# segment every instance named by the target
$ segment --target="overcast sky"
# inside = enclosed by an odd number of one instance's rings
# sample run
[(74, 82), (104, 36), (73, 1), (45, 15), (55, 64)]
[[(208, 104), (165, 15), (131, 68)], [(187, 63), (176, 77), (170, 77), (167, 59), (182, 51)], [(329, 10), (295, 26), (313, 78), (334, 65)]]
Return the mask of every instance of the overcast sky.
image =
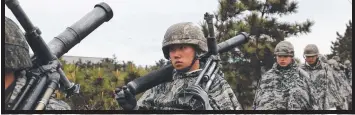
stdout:
[[(89, 35), (79, 44), (72, 49), (65, 55), (76, 56), (99, 57), (111, 57), (114, 53), (119, 60), (132, 61), (139, 65), (151, 65), (163, 57), (161, 47), (164, 34), (167, 28), (171, 25), (180, 22), (185, 22), (187, 21), (197, 23), (203, 21), (203, 13), (216, 11), (218, 4), (218, 0), (126, 0), (19, 0), (20, 4), (27, 14), (34, 25), (40, 28), (42, 32), (42, 36), (47, 43), (71, 25), (93, 9), (94, 5), (103, 1), (110, 5), (113, 10), (114, 15), (112, 19), (102, 25)], [(343, 33), (346, 27), (345, 24), (352, 19), (352, 6), (348, 0), (299, 0), (299, 6), (298, 13), (285, 17), (279, 20), (294, 22), (299, 21), (304, 21), (308, 19), (315, 21), (315, 25), (311, 28), (312, 32), (308, 34), (286, 39), (294, 45), (296, 52), (296, 56), (304, 62), (302, 57), (303, 49), (307, 44), (316, 44), (319, 48), (321, 54), (330, 53), (330, 43), (336, 39), (336, 31)], [(18, 23), (10, 10), (6, 7), (5, 15)]]

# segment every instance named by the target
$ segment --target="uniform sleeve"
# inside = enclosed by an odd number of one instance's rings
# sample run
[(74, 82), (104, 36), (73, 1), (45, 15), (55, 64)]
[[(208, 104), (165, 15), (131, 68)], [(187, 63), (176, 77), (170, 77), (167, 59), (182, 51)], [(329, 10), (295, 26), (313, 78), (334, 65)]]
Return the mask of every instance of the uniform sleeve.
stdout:
[(329, 108), (332, 108), (339, 105), (339, 102), (341, 102), (341, 96), (339, 90), (337, 88), (333, 73), (332, 74), (332, 69), (328, 67), (325, 67), (326, 73), (327, 79), (328, 77), (328, 82), (326, 92), (327, 90), (327, 95), (326, 97), (328, 98), (326, 98), (329, 104)]
[[(320, 109), (320, 107), (318, 102), (316, 99), (315, 94), (317, 94), (316, 91), (317, 91), (312, 83), (309, 78), (304, 77), (303, 79), (298, 79), (301, 80), (296, 82), (300, 83), (294, 88), (290, 89), (289, 93), (290, 95), (288, 103), (288, 110), (316, 110)], [(323, 94), (318, 94), (321, 95)]]
[(255, 96), (253, 104), (253, 109), (256, 110), (276, 110), (281, 107), (277, 107), (282, 105), (273, 104), (277, 101), (276, 98), (271, 98), (272, 95), (273, 97), (273, 92), (272, 94), (271, 90), (275, 85), (274, 81), (271, 79), (269, 79), (273, 77), (272, 76), (270, 73), (267, 73), (263, 75), (260, 80), (259, 85), (255, 94)]
[(152, 106), (153, 102), (152, 104), (153, 99), (154, 89), (156, 87), (154, 87), (150, 89), (144, 92), (144, 93), (137, 102), (137, 109), (140, 110), (148, 110), (152, 109), (153, 105)]
[[(321, 107), (319, 107), (319, 103), (316, 100), (316, 89), (312, 82), (308, 73), (306, 72), (301, 72), (304, 71), (303, 69), (299, 68), (301, 80), (302, 80), (304, 85), (299, 86), (299, 87), (307, 92), (308, 98), (309, 99), (303, 99), (303, 103), (301, 104), (305, 104), (303, 106), (308, 110), (317, 110)], [(306, 95), (305, 93), (304, 95)]]
[(280, 78), (276, 78), (278, 77), (270, 71), (262, 76), (260, 81), (259, 84), (260, 84), (255, 95), (254, 103), (253, 101), (254, 107), (252, 107), (256, 110), (301, 110), (308, 109), (306, 110), (312, 109), (310, 101), (309, 101), (311, 97), (309, 91), (310, 89), (308, 85), (307, 80), (305, 81), (303, 78), (307, 79), (307, 76), (301, 76), (301, 78), (291, 78), (295, 81), (291, 81), (298, 84), (291, 89), (287, 90), (275, 90), (280, 88)]
[[(352, 89), (349, 83), (345, 78), (343, 84), (346, 94), (346, 100), (347, 102), (351, 102), (352, 100)], [(344, 77), (346, 77), (345, 73), (343, 72), (340, 74)]]
[(226, 80), (221, 75), (217, 75), (215, 79), (212, 83), (208, 92), (211, 107), (215, 110), (241, 110), (241, 106), (236, 97), (232, 89)]
[(50, 98), (46, 107), (45, 110), (71, 110), (71, 107), (65, 102), (63, 100), (55, 99), (55, 95), (53, 94)]

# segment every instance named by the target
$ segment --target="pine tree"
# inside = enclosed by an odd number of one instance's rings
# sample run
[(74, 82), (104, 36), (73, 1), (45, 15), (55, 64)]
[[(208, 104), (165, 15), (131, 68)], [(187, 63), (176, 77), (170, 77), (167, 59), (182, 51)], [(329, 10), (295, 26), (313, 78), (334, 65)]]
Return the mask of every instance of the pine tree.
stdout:
[[(138, 67), (131, 61), (124, 62), (123, 64), (117, 64), (115, 55), (112, 59), (107, 58), (100, 61), (97, 65), (101, 66), (82, 66), (85, 65), (89, 65), (92, 63), (90, 62), (83, 63), (80, 59), (77, 64), (69, 64), (63, 63), (63, 70), (70, 81), (80, 84), (80, 90), (79, 95), (75, 95), (68, 99), (64, 97), (63, 93), (57, 92), (57, 98), (65, 100), (74, 110), (116, 110), (120, 108), (114, 97), (114, 92), (115, 88), (120, 87), (126, 84), (132, 80), (148, 73), (149, 72), (142, 67)], [(143, 94), (137, 94), (136, 96), (137, 100)], [(125, 68), (121, 70), (113, 67)]]
[(342, 35), (338, 32), (336, 32), (337, 36), (336, 41), (332, 42), (331, 50), (331, 54), (329, 56), (328, 54), (328, 59), (332, 58), (333, 56), (338, 55), (340, 57), (341, 61), (342, 62), (343, 62), (348, 59), (349, 60), (352, 62), (352, 21), (350, 20), (346, 25), (346, 29), (344, 35)]

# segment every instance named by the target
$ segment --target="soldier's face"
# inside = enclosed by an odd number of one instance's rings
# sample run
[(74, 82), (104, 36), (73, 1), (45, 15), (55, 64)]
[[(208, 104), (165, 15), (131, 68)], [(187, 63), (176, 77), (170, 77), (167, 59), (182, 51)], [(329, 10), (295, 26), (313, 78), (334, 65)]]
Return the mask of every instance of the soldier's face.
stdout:
[(280, 67), (285, 67), (289, 65), (292, 61), (292, 57), (291, 56), (287, 56), (280, 55), (276, 56), (276, 57), (278, 65), (282, 66)]
[(169, 54), (172, 64), (175, 69), (181, 69), (187, 67), (191, 64), (194, 57), (195, 52), (194, 48), (190, 45), (173, 45), (169, 47)]
[(316, 62), (317, 56), (306, 56), (306, 58), (305, 59), (308, 64), (315, 64)]

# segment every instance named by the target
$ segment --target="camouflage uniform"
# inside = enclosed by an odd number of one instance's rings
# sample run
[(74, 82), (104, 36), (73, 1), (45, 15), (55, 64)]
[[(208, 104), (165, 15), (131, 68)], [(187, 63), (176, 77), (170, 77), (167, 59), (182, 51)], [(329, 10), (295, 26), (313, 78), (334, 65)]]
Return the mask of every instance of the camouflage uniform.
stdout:
[(341, 103), (341, 109), (346, 110), (348, 108), (348, 104), (346, 103), (352, 102), (352, 89), (351, 87), (346, 80), (347, 79), (343, 79), (346, 77), (345, 72), (342, 71), (339, 66), (336, 60), (332, 59), (331, 59), (327, 61), (329, 62), (328, 63), (333, 69), (333, 73), (334, 79), (338, 89), (339, 92), (340, 90), (340, 95), (341, 95), (343, 99), (342, 100), (340, 103)]
[[(331, 68), (320, 60), (321, 59), (317, 57), (316, 64), (312, 65), (308, 64), (307, 62), (300, 67), (309, 73), (312, 83), (314, 86), (314, 93), (315, 99), (319, 105), (318, 106), (320, 110), (324, 110), (335, 109), (336, 106), (340, 104), (337, 103), (341, 100), (341, 97), (336, 87)], [(310, 44), (305, 47), (304, 55), (307, 56), (315, 56), (319, 55), (319, 52), (317, 46), (313, 44)]]
[(324, 63), (327, 64), (327, 60), (328, 61), (326, 56), (323, 55), (319, 55), (319, 60)]
[(344, 65), (346, 66), (346, 74), (349, 81), (349, 85), (352, 86), (352, 69), (351, 62), (349, 60), (345, 60), (347, 61), (344, 61)]
[[(255, 95), (254, 104), (254, 109), (259, 110), (309, 110), (318, 109), (316, 105), (317, 105), (312, 94), (312, 90), (313, 88), (310, 81), (309, 76), (305, 71), (298, 67), (294, 59), (293, 62), (286, 67), (282, 67), (275, 63), (272, 68), (263, 75), (259, 82), (259, 86)], [(286, 41), (281, 41), (275, 48), (275, 55), (288, 55), (293, 56), (294, 52), (292, 44)]]
[[(9, 92), (5, 99), (6, 110), (10, 105), (12, 105), (13, 104), (15, 100), (19, 95), (22, 89), (26, 84), (27, 79), (25, 75), (26, 75), (26, 70), (24, 69), (31, 67), (32, 65), (32, 61), (31, 63), (29, 52), (29, 48), (22, 31), (20, 29), (15, 22), (14, 22), (10, 19), (6, 17), (5, 18), (5, 71), (8, 72), (14, 72), (15, 74), (15, 80), (11, 87), (13, 86), (13, 91)], [(48, 110), (70, 110), (70, 106), (66, 103), (63, 101), (55, 99), (52, 97), (47, 105), (45, 109)]]
[[(187, 99), (185, 95), (181, 96), (185, 99), (177, 98), (182, 95), (178, 95), (187, 88), (194, 85), (194, 84), (197, 79), (197, 77), (201, 71), (201, 69), (189, 72), (185, 71), (190, 69), (191, 65), (192, 65), (199, 55), (208, 50), (207, 45), (207, 41), (202, 32), (200, 28), (196, 26), (189, 22), (184, 22), (182, 23), (175, 24), (169, 27), (164, 37), (163, 44), (163, 51), (165, 58), (169, 59), (168, 47), (173, 44), (191, 44), (197, 46), (195, 49), (196, 53), (192, 64), (188, 67), (182, 70), (174, 70), (173, 75), (173, 79), (169, 82), (163, 83), (150, 89), (146, 91), (138, 101), (136, 108), (140, 109), (144, 109), (169, 110), (183, 110), (185, 109), (190, 110), (201, 109), (203, 103), (193, 98)], [(240, 110), (241, 107), (233, 91), (227, 81), (223, 77), (223, 75), (220, 71), (216, 76), (210, 87), (210, 89), (206, 92), (208, 96), (208, 100), (210, 105), (213, 110)], [(190, 100), (187, 102), (183, 100)], [(204, 87), (201, 88), (204, 89)]]
[(332, 59), (333, 59), (337, 62), (337, 66), (340, 68), (341, 72), (344, 72), (345, 76), (343, 76), (345, 80), (349, 82), (349, 78), (347, 76), (345, 72), (346, 66), (342, 64), (339, 56), (333, 56)]
[[(177, 110), (190, 109), (194, 110), (201, 106), (196, 100), (192, 99), (188, 103), (188, 105), (184, 105), (182, 101), (177, 98), (180, 91), (187, 88), (189, 86), (193, 85), (197, 79), (197, 77), (202, 70), (197, 70), (197, 71), (185, 73), (184, 74), (176, 72), (174, 72), (173, 80), (170, 82), (164, 83), (150, 89), (144, 93), (136, 105), (141, 109), (145, 109), (152, 110), (150, 109), (161, 110)], [(227, 81), (221, 75), (217, 75), (211, 86), (211, 89), (207, 93), (209, 97), (210, 104), (213, 110), (240, 110), (241, 107), (237, 99)]]
[[(345, 60), (347, 61), (344, 61), (344, 65), (346, 66), (346, 74), (348, 78), (350, 87), (352, 87), (352, 69), (351, 62), (349, 60)], [(349, 110), (352, 110), (352, 102), (353, 101), (349, 102)]]

